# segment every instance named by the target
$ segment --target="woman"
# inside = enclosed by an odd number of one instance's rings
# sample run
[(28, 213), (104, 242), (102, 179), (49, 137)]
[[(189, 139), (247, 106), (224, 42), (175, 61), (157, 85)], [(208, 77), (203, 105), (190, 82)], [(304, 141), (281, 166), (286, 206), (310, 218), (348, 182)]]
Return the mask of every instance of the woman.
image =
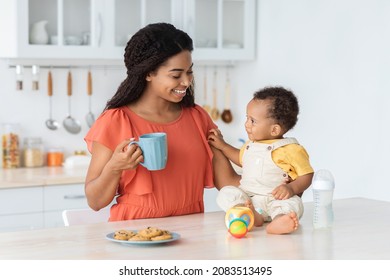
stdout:
[[(228, 184), (226, 173), (232, 171), (230, 164), (220, 152), (214, 157), (207, 141), (208, 132), (216, 126), (205, 111), (194, 103), (192, 60), (191, 53), (193, 49), (192, 39), (184, 32), (170, 24), (158, 23), (149, 25), (139, 30), (129, 41), (125, 49), (125, 63), (127, 70), (127, 77), (119, 87), (116, 93), (108, 102), (104, 111), (87, 134), (85, 140), (92, 157), (86, 178), (85, 190), (89, 205), (94, 211), (109, 205), (116, 195), (116, 203), (111, 207), (110, 221), (160, 217), (204, 212), (203, 195), (204, 186), (213, 187), (213, 163), (216, 173), (215, 185), (220, 186)], [(143, 160), (142, 151), (135, 145), (128, 146), (132, 138), (137, 139), (141, 134), (164, 131), (167, 135), (168, 147), (168, 160), (165, 169), (157, 171), (149, 171), (140, 164)]]

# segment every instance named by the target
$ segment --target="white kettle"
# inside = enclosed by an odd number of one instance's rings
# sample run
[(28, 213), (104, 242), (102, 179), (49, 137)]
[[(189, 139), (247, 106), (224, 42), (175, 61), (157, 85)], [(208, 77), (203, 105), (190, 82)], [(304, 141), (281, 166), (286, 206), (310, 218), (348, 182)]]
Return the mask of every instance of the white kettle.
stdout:
[(32, 24), (30, 32), (29, 40), (30, 44), (48, 44), (49, 40), (48, 31), (47, 33), (46, 27), (48, 22), (47, 20), (43, 20)]

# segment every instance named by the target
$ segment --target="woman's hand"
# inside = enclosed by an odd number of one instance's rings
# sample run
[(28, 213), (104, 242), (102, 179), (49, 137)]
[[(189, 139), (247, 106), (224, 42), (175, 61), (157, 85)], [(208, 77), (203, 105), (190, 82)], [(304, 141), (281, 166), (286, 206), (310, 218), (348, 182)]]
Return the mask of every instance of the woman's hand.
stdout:
[(113, 171), (120, 172), (127, 169), (135, 169), (138, 165), (138, 164), (144, 160), (142, 153), (142, 151), (139, 146), (135, 144), (130, 145), (128, 144), (135, 139), (129, 139), (125, 140), (118, 145), (114, 151), (109, 162), (110, 167)]

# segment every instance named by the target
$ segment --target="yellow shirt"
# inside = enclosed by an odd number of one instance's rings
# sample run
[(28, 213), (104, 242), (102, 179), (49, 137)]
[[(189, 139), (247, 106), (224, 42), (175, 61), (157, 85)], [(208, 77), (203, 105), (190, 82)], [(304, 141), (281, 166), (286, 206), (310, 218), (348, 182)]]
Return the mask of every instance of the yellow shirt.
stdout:
[[(276, 165), (280, 167), (283, 170), (294, 180), (298, 177), (314, 172), (314, 171), (310, 164), (309, 156), (304, 147), (298, 144), (290, 144), (284, 146), (277, 149), (272, 152), (272, 158)], [(239, 160), (242, 165), (242, 156), (247, 144), (251, 141), (247, 141), (240, 150)], [(271, 140), (256, 141), (256, 142), (267, 144), (271, 144), (281, 139), (275, 139)]]

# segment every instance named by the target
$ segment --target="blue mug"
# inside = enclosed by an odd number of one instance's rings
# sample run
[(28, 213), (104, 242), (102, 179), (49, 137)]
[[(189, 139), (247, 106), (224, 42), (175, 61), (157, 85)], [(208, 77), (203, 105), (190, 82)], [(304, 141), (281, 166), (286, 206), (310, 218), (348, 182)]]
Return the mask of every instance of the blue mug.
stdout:
[(155, 133), (151, 133), (142, 135), (139, 137), (139, 141), (133, 141), (129, 143), (129, 145), (136, 144), (139, 146), (142, 151), (144, 159), (140, 164), (146, 168), (151, 171), (160, 170), (165, 168), (167, 161), (167, 155), (168, 151), (167, 146), (167, 137), (166, 133), (160, 132)]

